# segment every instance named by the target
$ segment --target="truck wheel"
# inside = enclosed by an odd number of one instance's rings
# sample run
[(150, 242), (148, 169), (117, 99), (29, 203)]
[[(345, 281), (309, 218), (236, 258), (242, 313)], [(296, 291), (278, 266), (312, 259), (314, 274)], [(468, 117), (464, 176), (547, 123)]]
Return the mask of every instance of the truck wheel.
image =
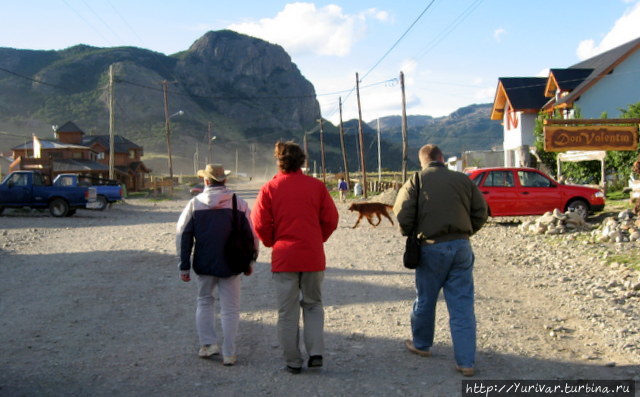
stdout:
[(97, 196), (97, 202), (99, 203), (99, 207), (95, 208), (100, 211), (101, 211), (105, 210), (108, 204), (107, 198), (101, 195), (99, 196)]
[(49, 206), (49, 210), (52, 216), (57, 217), (64, 217), (68, 214), (69, 210), (69, 206), (67, 202), (63, 199), (59, 198), (56, 198), (51, 202)]

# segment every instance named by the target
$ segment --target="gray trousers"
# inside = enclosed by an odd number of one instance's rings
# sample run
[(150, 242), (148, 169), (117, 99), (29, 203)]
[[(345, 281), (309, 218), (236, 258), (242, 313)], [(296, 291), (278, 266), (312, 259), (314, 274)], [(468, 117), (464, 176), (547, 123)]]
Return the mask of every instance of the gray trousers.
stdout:
[(303, 331), (305, 348), (309, 356), (318, 355), (323, 355), (324, 349), (323, 329), (324, 325), (324, 313), (321, 289), (325, 271), (318, 272), (273, 272), (273, 279), (275, 283), (277, 296), (278, 314), (277, 328), (279, 341), (284, 351), (284, 357), (287, 365), (293, 367), (301, 367), (303, 362), (300, 347), (299, 327), (300, 309), (302, 309), (304, 326)]
[(236, 351), (235, 339), (238, 331), (240, 314), (240, 301), (241, 281), (240, 276), (234, 276), (227, 278), (220, 278), (212, 276), (202, 275), (197, 275), (198, 287), (198, 291), (196, 315), (196, 328), (198, 333), (200, 345), (218, 344), (218, 339), (216, 334), (215, 325), (214, 288), (218, 287), (220, 304), (220, 310), (221, 326), (223, 335), (222, 352), (223, 356), (227, 357), (234, 356)]

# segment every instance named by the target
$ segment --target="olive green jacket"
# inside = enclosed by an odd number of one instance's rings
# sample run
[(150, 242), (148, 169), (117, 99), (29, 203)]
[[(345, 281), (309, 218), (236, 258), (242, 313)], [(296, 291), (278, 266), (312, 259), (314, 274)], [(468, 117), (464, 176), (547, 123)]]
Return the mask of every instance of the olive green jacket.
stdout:
[(439, 162), (432, 162), (419, 172), (419, 198), (416, 184), (418, 176), (414, 175), (402, 186), (398, 193), (393, 210), (397, 217), (402, 235), (408, 236), (412, 231), (416, 222), (416, 203), (418, 203), (418, 223), (417, 228), (418, 236), (423, 242), (432, 243), (462, 238), (468, 238), (479, 230), (487, 220), (487, 205), (481, 193), (475, 184), (463, 173), (450, 170), (443, 164)]

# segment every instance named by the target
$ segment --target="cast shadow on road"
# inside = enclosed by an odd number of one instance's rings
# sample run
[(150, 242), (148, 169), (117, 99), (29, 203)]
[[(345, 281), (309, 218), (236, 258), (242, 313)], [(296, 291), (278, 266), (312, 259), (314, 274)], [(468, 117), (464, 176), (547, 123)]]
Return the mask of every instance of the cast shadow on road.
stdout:
[[(73, 216), (56, 218), (50, 215), (48, 210), (27, 210), (5, 209), (0, 219), (3, 229), (37, 228), (41, 229), (52, 228), (74, 228), (108, 226), (128, 226), (140, 224), (149, 224), (173, 222), (177, 222), (181, 211), (159, 211), (153, 208), (153, 204), (132, 206), (122, 205), (102, 211), (78, 210)], [(141, 219), (140, 212), (148, 212), (148, 216)], [(29, 226), (24, 226), (27, 221)]]
[[(194, 323), (196, 285), (179, 281), (173, 255), (131, 250), (39, 255), (2, 255), (2, 262), (12, 265), (0, 267), (0, 387), (0, 396), (27, 395), (52, 396), (58, 395), (127, 396), (172, 395), (206, 396), (215, 395), (321, 395), (373, 395), (438, 396), (459, 395), (463, 378), (455, 372), (451, 345), (443, 340), (447, 327), (438, 326), (433, 358), (421, 358), (404, 350), (403, 340), (410, 335), (407, 311), (405, 323), (375, 323), (389, 314), (377, 311), (377, 303), (412, 299), (411, 283), (401, 288), (379, 286), (373, 283), (339, 280), (329, 273), (325, 283), (338, 283), (329, 289), (340, 292), (326, 297), (327, 312), (325, 326), (325, 369), (314, 372), (305, 370), (301, 375), (293, 376), (285, 372), (279, 344), (277, 340), (275, 298), (268, 264), (259, 262), (252, 276), (243, 278), (242, 314), (237, 343), (239, 363), (233, 368), (222, 367), (219, 358), (204, 360), (197, 357), (197, 341)], [(629, 379), (640, 372), (639, 365), (609, 367), (534, 357), (526, 357), (489, 350), (479, 350), (477, 357), (478, 374), (474, 379)], [(393, 328), (393, 337), (378, 337), (384, 327)], [(342, 270), (334, 274), (352, 273)]]

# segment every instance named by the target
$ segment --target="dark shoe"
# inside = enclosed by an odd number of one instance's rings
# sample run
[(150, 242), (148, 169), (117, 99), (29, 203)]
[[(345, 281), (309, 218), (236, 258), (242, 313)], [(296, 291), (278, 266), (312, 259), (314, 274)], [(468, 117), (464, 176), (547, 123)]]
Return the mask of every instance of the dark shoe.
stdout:
[(411, 352), (420, 356), (425, 357), (431, 357), (432, 355), (431, 351), (427, 351), (418, 349), (416, 348), (411, 340), (405, 340), (405, 347)]
[(470, 377), (474, 376), (475, 372), (474, 368), (470, 367), (461, 367), (456, 365), (456, 370), (466, 377)]
[(308, 368), (319, 368), (323, 366), (323, 359), (322, 355), (314, 355), (309, 358), (308, 363)]
[(287, 365), (285, 368), (289, 373), (294, 374), (300, 374), (301, 372), (301, 367), (292, 367)]

